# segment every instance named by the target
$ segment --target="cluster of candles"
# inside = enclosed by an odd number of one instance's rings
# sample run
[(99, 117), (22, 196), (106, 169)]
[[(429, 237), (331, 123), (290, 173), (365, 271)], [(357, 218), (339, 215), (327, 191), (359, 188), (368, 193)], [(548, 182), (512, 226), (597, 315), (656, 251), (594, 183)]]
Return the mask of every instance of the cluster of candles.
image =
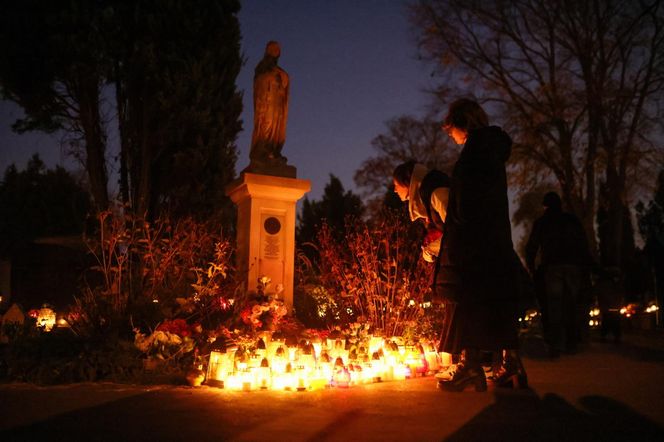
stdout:
[(422, 342), (417, 345), (404, 345), (401, 338), (386, 339), (381, 337), (371, 337), (366, 345), (348, 346), (345, 339), (327, 339), (316, 342), (303, 340), (297, 345), (288, 347), (283, 340), (269, 340), (269, 335), (259, 339), (253, 352), (249, 353), (235, 346), (227, 348), (225, 352), (211, 351), (206, 381), (207, 385), (236, 390), (280, 390), (303, 391), (334, 387), (343, 388), (355, 385), (392, 380), (402, 380), (435, 372), (440, 368), (450, 364), (451, 356), (446, 353), (438, 353), (431, 342)]

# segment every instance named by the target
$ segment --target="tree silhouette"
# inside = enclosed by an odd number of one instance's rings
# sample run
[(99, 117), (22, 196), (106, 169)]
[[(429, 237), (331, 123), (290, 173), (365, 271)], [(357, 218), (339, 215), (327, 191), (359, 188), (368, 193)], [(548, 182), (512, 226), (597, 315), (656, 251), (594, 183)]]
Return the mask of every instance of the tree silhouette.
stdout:
[[(107, 170), (119, 168), (121, 198), (135, 214), (155, 217), (165, 210), (178, 215), (218, 213), (233, 206), (223, 193), (223, 186), (233, 178), (236, 158), (235, 140), (240, 129), (241, 95), (234, 84), (242, 64), (238, 18), (240, 3), (236, 0), (202, 0), (195, 3), (179, 0), (100, 1), (56, 0), (45, 2), (28, 0), (3, 2), (0, 8), (0, 81), (3, 97), (20, 104), (27, 116), (14, 125), (17, 130), (64, 131), (68, 142), (85, 165), (97, 211), (108, 207)], [(117, 124), (119, 135), (119, 167), (108, 161), (107, 140), (111, 124)]]
[(363, 190), (363, 197), (367, 198), (370, 213), (374, 215), (380, 210), (386, 190), (391, 193), (392, 175), (395, 168), (400, 164), (410, 160), (414, 160), (427, 166), (451, 173), (451, 168), (458, 156), (459, 148), (449, 141), (449, 137), (441, 129), (441, 122), (432, 116), (425, 117), (420, 119), (407, 115), (403, 115), (386, 122), (387, 132), (376, 136), (371, 143), (377, 155), (366, 159), (355, 173), (354, 178), (356, 185)]
[(661, 127), (662, 101), (664, 94), (664, 7), (661, 1), (628, 2), (624, 1), (574, 2), (563, 0), (526, 0), (485, 2), (453, 0), (424, 0), (414, 5), (412, 11), (422, 55), (433, 63), (434, 73), (442, 79), (438, 97), (446, 100), (450, 94), (472, 94), (495, 107), (515, 140), (512, 181), (525, 191), (543, 180), (554, 179), (567, 206), (582, 219), (590, 241), (595, 240), (594, 225), (600, 178), (605, 182), (607, 207), (605, 261), (620, 265), (624, 209), (639, 190), (650, 184), (653, 174), (650, 165), (656, 164), (662, 153), (653, 142), (657, 127)]
[(29, 161), (25, 170), (19, 172), (14, 164), (5, 170), (3, 181), (0, 186), (0, 253), (9, 252), (13, 248), (39, 237), (79, 234), (83, 232), (87, 215), (91, 207), (90, 196), (68, 171), (59, 166), (54, 169), (47, 169), (36, 153)]
[(353, 219), (362, 217), (365, 209), (361, 199), (351, 191), (346, 191), (340, 179), (330, 173), (330, 181), (325, 187), (321, 201), (311, 200), (305, 197), (300, 215), (298, 215), (298, 224), (296, 230), (296, 241), (298, 245), (311, 259), (315, 259), (315, 251), (310, 247), (305, 244), (316, 244), (318, 232), (324, 222), (328, 225), (332, 234), (338, 241), (343, 242), (345, 230), (345, 223)]

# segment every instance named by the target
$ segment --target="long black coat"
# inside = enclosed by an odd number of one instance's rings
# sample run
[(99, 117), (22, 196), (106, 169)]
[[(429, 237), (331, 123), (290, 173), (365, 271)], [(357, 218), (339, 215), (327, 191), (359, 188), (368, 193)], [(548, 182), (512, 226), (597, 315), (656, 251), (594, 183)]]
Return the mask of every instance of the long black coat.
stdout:
[(487, 127), (470, 132), (464, 147), (454, 168), (451, 183), (446, 223), (442, 247), (438, 260), (433, 288), (436, 295), (455, 304), (454, 317), (446, 341), (441, 343), (441, 351), (456, 353), (465, 348), (476, 348), (487, 350), (514, 349), (517, 345), (517, 260), (512, 244), (506, 179), (505, 162), (509, 157), (512, 143), (510, 137), (498, 127)]

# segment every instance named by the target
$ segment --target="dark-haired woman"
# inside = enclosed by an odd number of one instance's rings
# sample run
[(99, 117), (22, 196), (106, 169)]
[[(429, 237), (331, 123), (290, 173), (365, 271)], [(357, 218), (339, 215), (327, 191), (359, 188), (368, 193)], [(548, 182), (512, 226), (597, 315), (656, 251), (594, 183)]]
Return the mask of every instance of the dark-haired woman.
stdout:
[(448, 175), (437, 170), (429, 170), (425, 166), (414, 161), (409, 161), (396, 167), (393, 174), (394, 191), (403, 202), (408, 201), (408, 209), (411, 221), (423, 220), (427, 228), (427, 234), (422, 249), (423, 258), (428, 262), (434, 262), (438, 254), (441, 236), (446, 214), (446, 208), (448, 200), (450, 179)]
[[(435, 262), (439, 253), (441, 241), (443, 234), (449, 195), (450, 177), (446, 174), (437, 170), (429, 170), (424, 165), (411, 161), (398, 165), (393, 172), (394, 191), (403, 202), (408, 201), (408, 209), (411, 221), (423, 220), (426, 224), (427, 232), (422, 247), (422, 256), (428, 262)], [(452, 364), (442, 367), (441, 371), (436, 374), (436, 378), (440, 380), (450, 380), (457, 366)], [(455, 354), (450, 356), (453, 362), (458, 361), (459, 355)], [(436, 303), (445, 302), (441, 299), (434, 299)], [(445, 315), (449, 310), (444, 308)]]
[(478, 392), (487, 389), (486, 378), (481, 363), (481, 351), (503, 353), (502, 364), (493, 381), (500, 386), (525, 386), (526, 375), (517, 353), (517, 318), (518, 268), (511, 237), (505, 163), (509, 157), (512, 143), (510, 137), (499, 127), (489, 126), (487, 115), (479, 104), (471, 100), (463, 99), (451, 103), (443, 128), (454, 141), (463, 147), (452, 173), (443, 244), (437, 262), (434, 289), (448, 303), (455, 306), (454, 315), (447, 334), (441, 343), (440, 351), (451, 353), (463, 352), (462, 362), (450, 380), (439, 381), (439, 388), (450, 391), (461, 391), (472, 385)]

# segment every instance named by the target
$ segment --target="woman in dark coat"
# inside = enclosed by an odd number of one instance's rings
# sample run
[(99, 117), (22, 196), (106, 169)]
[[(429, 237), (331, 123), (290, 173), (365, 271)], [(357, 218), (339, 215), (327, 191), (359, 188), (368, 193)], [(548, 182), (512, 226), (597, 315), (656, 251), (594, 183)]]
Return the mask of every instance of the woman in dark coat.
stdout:
[(472, 100), (460, 99), (451, 104), (443, 128), (456, 143), (464, 145), (452, 174), (445, 231), (437, 264), (434, 287), (437, 296), (445, 300), (445, 304), (453, 313), (448, 332), (444, 334), (440, 350), (453, 354), (463, 351), (464, 357), (452, 379), (438, 382), (441, 389), (460, 391), (473, 384), (478, 391), (486, 390), (486, 379), (480, 363), (480, 351), (501, 352), (506, 349), (502, 367), (495, 382), (502, 384), (526, 377), (516, 353), (517, 343), (517, 259), (513, 250), (508, 202), (505, 163), (509, 157), (512, 143), (510, 137), (499, 127), (488, 125), (488, 118), (481, 106)]

